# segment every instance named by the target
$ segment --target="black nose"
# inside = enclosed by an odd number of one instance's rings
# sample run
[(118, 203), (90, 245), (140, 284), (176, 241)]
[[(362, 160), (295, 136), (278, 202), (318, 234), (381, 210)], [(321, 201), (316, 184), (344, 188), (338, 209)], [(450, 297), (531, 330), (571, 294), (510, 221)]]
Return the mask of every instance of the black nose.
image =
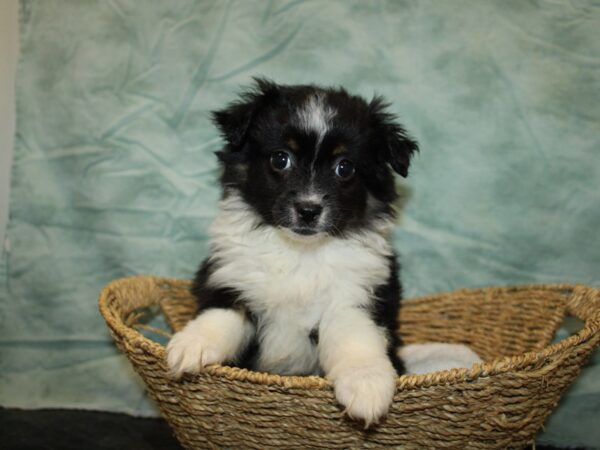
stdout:
[(321, 205), (317, 203), (307, 202), (295, 202), (295, 208), (298, 213), (301, 220), (306, 223), (309, 224), (315, 221), (321, 213), (323, 209)]

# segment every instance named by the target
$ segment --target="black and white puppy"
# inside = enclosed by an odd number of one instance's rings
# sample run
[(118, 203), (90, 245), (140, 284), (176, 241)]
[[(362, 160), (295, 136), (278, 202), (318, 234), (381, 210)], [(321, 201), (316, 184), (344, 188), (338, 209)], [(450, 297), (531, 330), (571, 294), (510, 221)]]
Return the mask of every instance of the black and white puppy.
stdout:
[(218, 155), (223, 167), (223, 195), (218, 214), (210, 230), (211, 252), (194, 279), (193, 292), (198, 299), (201, 311), (168, 345), (168, 363), (174, 376), (199, 372), (204, 365), (226, 363), (279, 374), (323, 374), (333, 381), (337, 398), (351, 417), (374, 423), (387, 412), (394, 394), (396, 376), (404, 370), (396, 351), (399, 345), (397, 316), (401, 294), (396, 257), (389, 237), (394, 223), (393, 203), (397, 196), (392, 170), (405, 177), (417, 145), (387, 109), (387, 104), (378, 96), (369, 101), (340, 89), (328, 89), (310, 85), (280, 85), (258, 78), (253, 88), (242, 94), (240, 99), (212, 115), (227, 144)]

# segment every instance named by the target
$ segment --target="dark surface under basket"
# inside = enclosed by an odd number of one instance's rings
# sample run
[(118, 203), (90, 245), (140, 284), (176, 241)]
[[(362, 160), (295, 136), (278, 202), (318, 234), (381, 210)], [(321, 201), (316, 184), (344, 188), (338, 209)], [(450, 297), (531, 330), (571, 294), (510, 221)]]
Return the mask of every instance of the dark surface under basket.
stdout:
[[(213, 365), (202, 374), (176, 381), (167, 377), (163, 347), (142, 336), (135, 328), (135, 310), (159, 303), (174, 329), (181, 327), (194, 311), (186, 282), (148, 277), (137, 277), (114, 282), (103, 291), (100, 301), (102, 312), (118, 345), (127, 355), (140, 375), (182, 444), (188, 448), (225, 447), (263, 448), (272, 447), (374, 448), (403, 445), (409, 448), (493, 448), (522, 447), (533, 442), (536, 433), (599, 340), (599, 296), (597, 290), (583, 286), (538, 286), (466, 290), (424, 297), (404, 304), (401, 315), (401, 332), (406, 342), (462, 342), (470, 345), (487, 361), (470, 369), (459, 369), (418, 376), (399, 376), (394, 402), (386, 419), (376, 428), (366, 431), (343, 416), (341, 408), (336, 404), (330, 382), (318, 377), (284, 377)], [(586, 321), (582, 331), (557, 344), (548, 345), (565, 314), (572, 314)]]
[[(0, 440), (2, 448), (14, 450), (36, 449), (55, 450), (77, 449), (94, 450), (119, 449), (152, 450), (182, 450), (181, 446), (173, 435), (172, 431), (164, 419), (132, 417), (128, 415), (104, 412), (61, 409), (27, 410), (0, 408)], [(566, 450), (568, 449), (537, 444), (534, 450)], [(568, 450), (580, 450), (569, 446)]]

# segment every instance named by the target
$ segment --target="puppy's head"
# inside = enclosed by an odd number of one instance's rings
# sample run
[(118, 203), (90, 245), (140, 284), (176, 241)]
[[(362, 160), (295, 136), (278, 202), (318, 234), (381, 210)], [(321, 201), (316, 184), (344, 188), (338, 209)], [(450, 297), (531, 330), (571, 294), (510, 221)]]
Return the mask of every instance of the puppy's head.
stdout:
[(406, 178), (411, 156), (418, 148), (417, 143), (406, 134), (404, 129), (386, 109), (388, 105), (379, 96), (368, 102), (341, 89), (328, 89), (307, 85), (288, 86), (257, 79), (253, 88), (242, 94), (239, 100), (224, 109), (213, 113), (213, 118), (227, 144), (218, 155), (224, 167), (223, 181), (226, 192), (236, 190), (266, 224), (282, 228), (297, 236), (306, 236), (319, 234), (342, 235), (346, 232), (367, 227), (376, 220), (393, 214), (391, 204), (396, 196), (394, 179), (391, 169)]

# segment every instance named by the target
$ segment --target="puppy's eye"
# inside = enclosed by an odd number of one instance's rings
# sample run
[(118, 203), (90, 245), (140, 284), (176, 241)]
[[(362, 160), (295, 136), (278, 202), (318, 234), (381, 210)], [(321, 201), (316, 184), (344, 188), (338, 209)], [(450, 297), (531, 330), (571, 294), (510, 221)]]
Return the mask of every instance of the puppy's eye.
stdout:
[(292, 165), (292, 160), (291, 155), (285, 152), (280, 151), (272, 154), (270, 158), (270, 163), (272, 168), (277, 171), (284, 171), (290, 169)]
[(340, 161), (339, 161), (335, 168), (335, 173), (339, 178), (344, 179), (349, 179), (354, 175), (355, 171), (354, 164), (350, 161), (345, 159)]

